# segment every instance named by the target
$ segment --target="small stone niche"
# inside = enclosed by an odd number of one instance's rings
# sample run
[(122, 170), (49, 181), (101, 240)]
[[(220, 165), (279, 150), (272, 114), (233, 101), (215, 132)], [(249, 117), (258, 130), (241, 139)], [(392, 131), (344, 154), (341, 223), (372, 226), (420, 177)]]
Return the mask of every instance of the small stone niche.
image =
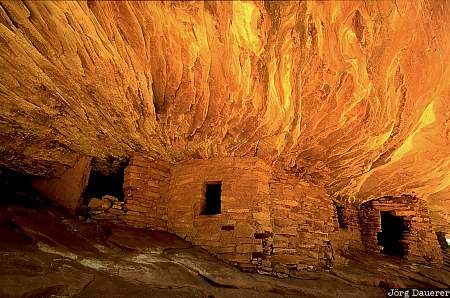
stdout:
[(222, 186), (222, 182), (220, 181), (215, 181), (213, 182), (208, 182), (205, 184), (204, 197), (204, 205), (202, 210), (201, 215), (216, 215), (221, 213), (221, 200)]

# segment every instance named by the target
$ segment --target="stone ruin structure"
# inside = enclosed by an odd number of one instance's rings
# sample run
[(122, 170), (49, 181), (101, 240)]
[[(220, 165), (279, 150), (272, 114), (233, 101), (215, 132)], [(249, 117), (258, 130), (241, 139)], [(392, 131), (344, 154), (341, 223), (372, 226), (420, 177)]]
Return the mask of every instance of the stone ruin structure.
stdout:
[[(88, 219), (171, 232), (227, 262), (245, 270), (280, 276), (295, 275), (298, 270), (325, 270), (346, 261), (345, 255), (360, 252), (392, 255), (431, 264), (441, 264), (448, 255), (444, 240), (450, 234), (450, 37), (450, 1), (183, 1), (0, 1), (0, 167), (30, 175), (33, 186), (42, 195)], [(121, 170), (109, 176), (109, 168)], [(124, 164), (110, 166), (110, 160)]]
[[(170, 232), (204, 249), (218, 258), (243, 270), (282, 277), (295, 275), (300, 270), (327, 270), (343, 262), (346, 254), (365, 252), (376, 254), (382, 253), (405, 258), (426, 264), (443, 264), (443, 257), (440, 246), (428, 213), (426, 202), (414, 196), (384, 197), (357, 204), (331, 197), (322, 186), (310, 183), (289, 172), (254, 157), (234, 157), (188, 160), (173, 164), (158, 159), (142, 156), (133, 156), (124, 170), (123, 183), (124, 197), (122, 201), (108, 195), (103, 196), (102, 200), (92, 198), (89, 204), (92, 219), (137, 227)], [(67, 174), (74, 180), (81, 181), (78, 196), (82, 195), (90, 168), (83, 158), (79, 170)], [(58, 188), (58, 180), (34, 182), (41, 186), (41, 192), (45, 193), (45, 185)], [(72, 203), (65, 206), (74, 209)]]
[[(404, 256), (408, 259), (418, 261), (425, 260), (431, 263), (442, 263), (442, 256), (436, 234), (434, 233), (428, 212), (426, 202), (417, 198), (405, 195), (398, 198), (386, 197), (364, 203), (361, 206), (361, 228), (362, 240), (369, 251), (377, 253), (387, 249), (379, 246), (383, 241), (390, 242), (386, 244), (391, 246), (392, 253), (400, 256)], [(399, 232), (399, 236), (386, 234), (396, 230)], [(376, 240), (382, 238), (381, 242)]]

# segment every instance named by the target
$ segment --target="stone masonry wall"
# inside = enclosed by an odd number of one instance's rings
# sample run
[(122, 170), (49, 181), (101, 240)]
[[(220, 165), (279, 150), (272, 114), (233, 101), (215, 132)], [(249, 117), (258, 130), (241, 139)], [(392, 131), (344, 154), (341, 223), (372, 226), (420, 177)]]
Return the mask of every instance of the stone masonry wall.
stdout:
[(168, 194), (170, 171), (170, 164), (160, 160), (141, 156), (135, 156), (131, 158), (129, 165), (126, 168), (124, 174), (124, 186), (125, 200), (123, 220), (129, 225), (136, 227), (148, 228), (159, 230), (167, 230), (168, 210)]
[[(343, 202), (335, 202), (334, 205), (335, 209), (333, 213), (333, 221), (335, 225), (334, 231), (330, 235), (333, 249), (335, 264), (341, 264), (346, 262), (346, 260), (340, 256), (352, 255), (355, 252), (364, 250), (361, 239), (361, 231), (359, 223), (359, 206), (345, 201)], [(346, 227), (340, 227), (338, 221), (336, 209), (337, 206), (342, 206), (344, 221), (346, 223)]]
[(367, 250), (378, 254), (382, 248), (378, 245), (377, 236), (381, 229), (380, 211), (389, 211), (396, 216), (403, 217), (409, 226), (409, 231), (405, 236), (404, 240), (407, 245), (407, 259), (434, 264), (441, 264), (443, 260), (438, 241), (432, 227), (427, 207), (426, 202), (415, 197), (406, 195), (396, 198), (386, 197), (364, 203), (360, 208), (360, 222), (363, 242)]
[[(168, 225), (170, 231), (207, 250), (220, 258), (245, 270), (256, 271), (263, 274), (274, 274), (278, 276), (295, 275), (295, 271), (305, 269), (312, 270), (330, 268), (333, 263), (333, 254), (329, 234), (334, 231), (336, 226), (333, 203), (322, 187), (311, 185), (284, 171), (278, 170), (272, 172), (272, 168), (257, 158), (217, 158), (206, 160), (194, 160), (182, 162), (173, 167), (169, 186)], [(205, 183), (218, 181), (222, 183), (221, 214), (213, 215), (200, 215), (205, 198), (204, 199)]]
[(333, 218), (334, 212), (331, 199), (326, 193), (324, 188), (310, 184), (293, 175), (281, 170), (275, 170), (270, 181), (271, 213), (273, 229), (273, 253), (270, 259), (273, 271), (278, 275), (283, 274), (295, 274), (295, 270), (310, 269), (323, 269), (331, 267), (333, 263), (332, 250), (329, 235), (334, 229), (335, 225)]
[[(288, 172), (268, 165), (260, 159), (251, 157), (236, 158), (232, 157), (184, 161), (173, 165), (150, 158), (134, 156), (125, 170), (125, 203), (123, 207), (123, 221), (132, 226), (169, 231), (203, 248), (219, 258), (244, 270), (279, 276), (295, 276), (299, 270), (314, 270), (329, 269), (335, 264), (343, 263), (346, 259), (341, 257), (359, 250), (381, 252), (376, 237), (380, 229), (380, 211), (392, 211), (395, 215), (404, 217), (411, 227), (406, 239), (408, 243), (408, 258), (424, 260), (433, 263), (442, 262), (439, 246), (432, 228), (425, 202), (413, 197), (385, 198), (368, 202), (359, 206), (337, 200), (333, 201), (322, 187), (311, 184)], [(221, 182), (221, 213), (214, 215), (201, 215), (205, 203), (206, 183)], [(339, 226), (337, 206), (343, 207), (339, 211), (344, 224)]]
[[(256, 270), (257, 264), (251, 260), (264, 253), (262, 235), (271, 234), (270, 217), (268, 204), (269, 200), (268, 182), (270, 175), (270, 168), (263, 162), (256, 158), (218, 158), (206, 160), (194, 160), (182, 162), (173, 166), (169, 192), (170, 199), (168, 207), (169, 231), (174, 233), (197, 245), (201, 246), (221, 259), (247, 270)], [(213, 215), (200, 215), (204, 201), (205, 182), (222, 181), (221, 206), (221, 214)]]

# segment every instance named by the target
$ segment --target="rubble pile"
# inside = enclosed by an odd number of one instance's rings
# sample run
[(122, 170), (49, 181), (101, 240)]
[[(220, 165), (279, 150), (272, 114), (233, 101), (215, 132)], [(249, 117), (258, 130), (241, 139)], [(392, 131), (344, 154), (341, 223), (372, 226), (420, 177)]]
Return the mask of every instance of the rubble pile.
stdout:
[(88, 213), (90, 218), (94, 220), (101, 221), (106, 220), (110, 222), (118, 224), (123, 222), (123, 216), (127, 211), (125, 202), (119, 201), (119, 199), (113, 196), (109, 195), (104, 195), (101, 199), (95, 198), (91, 198), (88, 205)]

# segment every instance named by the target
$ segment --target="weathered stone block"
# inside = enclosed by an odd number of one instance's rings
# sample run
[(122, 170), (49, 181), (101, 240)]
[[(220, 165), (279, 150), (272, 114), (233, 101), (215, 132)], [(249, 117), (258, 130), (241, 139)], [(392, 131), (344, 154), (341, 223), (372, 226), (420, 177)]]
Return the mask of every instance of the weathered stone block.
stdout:
[(255, 232), (255, 228), (253, 227), (249, 224), (245, 222), (239, 222), (238, 224), (237, 222), (235, 229), (235, 233), (237, 237), (249, 237), (249, 238), (253, 237), (253, 236)]

